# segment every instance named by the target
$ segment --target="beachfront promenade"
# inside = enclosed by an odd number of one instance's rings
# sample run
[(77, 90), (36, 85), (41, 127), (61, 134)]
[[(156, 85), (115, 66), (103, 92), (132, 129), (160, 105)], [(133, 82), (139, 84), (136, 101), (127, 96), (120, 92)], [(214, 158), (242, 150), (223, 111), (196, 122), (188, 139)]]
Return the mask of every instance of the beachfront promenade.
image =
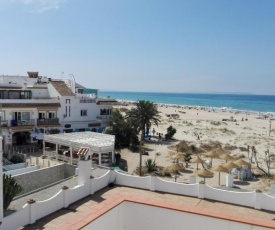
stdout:
[[(275, 214), (275, 197), (259, 192), (243, 192), (227, 191), (213, 188), (202, 183), (190, 184), (186, 184), (164, 181), (156, 176), (141, 177), (123, 174), (114, 170), (110, 170), (104, 175), (98, 178), (93, 178), (88, 174), (78, 176), (78, 185), (72, 188), (65, 186), (56, 194), (48, 200), (42, 201), (29, 200), (22, 209), (9, 216), (4, 218), (1, 228), (6, 230), (13, 229), (30, 224), (34, 224), (38, 220), (44, 217), (50, 222), (48, 215), (64, 208), (68, 210), (70, 206), (84, 198), (94, 194), (114, 183), (116, 185), (134, 188), (135, 194), (142, 195), (146, 191), (155, 196), (159, 196), (160, 192), (164, 197), (171, 196), (167, 194), (176, 194), (172, 196), (174, 201), (182, 197), (188, 201), (190, 199), (196, 199), (198, 203), (203, 200), (212, 200), (212, 202), (209, 201), (208, 205), (213, 202), (219, 204), (215, 207), (223, 206), (219, 202), (231, 204), (233, 207), (229, 209), (242, 210), (241, 213), (255, 213), (262, 218), (262, 214), (266, 220), (274, 218)], [(269, 212), (258, 211), (261, 210), (268, 210)], [(25, 228), (29, 230), (34, 228)], [(123, 190), (125, 188), (119, 188)]]

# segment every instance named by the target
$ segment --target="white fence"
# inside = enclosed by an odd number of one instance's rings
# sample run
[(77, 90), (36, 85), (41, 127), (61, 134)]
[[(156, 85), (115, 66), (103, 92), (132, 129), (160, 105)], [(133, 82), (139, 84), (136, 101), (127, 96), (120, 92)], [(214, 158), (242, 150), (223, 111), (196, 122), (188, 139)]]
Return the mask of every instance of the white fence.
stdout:
[(154, 191), (158, 191), (202, 198), (251, 207), (257, 209), (262, 209), (271, 211), (275, 211), (275, 197), (266, 194), (254, 192), (239, 192), (227, 191), (213, 188), (203, 184), (194, 184), (190, 185), (172, 182), (164, 181), (156, 177), (140, 177), (123, 174), (110, 169), (105, 175), (98, 178), (89, 179), (84, 184), (75, 186), (74, 188), (63, 188), (54, 196), (48, 200), (35, 202), (26, 205), (20, 210), (9, 216), (4, 218), (0, 229), (7, 230), (12, 230), (33, 223), (37, 220), (62, 208), (66, 208), (71, 204), (107, 186), (111, 183)]

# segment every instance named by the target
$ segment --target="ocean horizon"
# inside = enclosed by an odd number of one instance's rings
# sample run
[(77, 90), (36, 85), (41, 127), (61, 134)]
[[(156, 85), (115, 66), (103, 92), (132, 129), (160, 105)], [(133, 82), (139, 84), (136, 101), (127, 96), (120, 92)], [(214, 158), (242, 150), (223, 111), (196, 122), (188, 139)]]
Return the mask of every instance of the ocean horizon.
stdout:
[(243, 94), (234, 94), (226, 93), (222, 94), (210, 93), (178, 93), (156, 92), (135, 92), (113, 91), (99, 91), (98, 96), (104, 98), (110, 97), (122, 101), (127, 101), (148, 100), (160, 104), (166, 104), (186, 106), (195, 106), (206, 107), (221, 108), (225, 107), (229, 109), (246, 111), (253, 112), (275, 113), (275, 95), (265, 95)]

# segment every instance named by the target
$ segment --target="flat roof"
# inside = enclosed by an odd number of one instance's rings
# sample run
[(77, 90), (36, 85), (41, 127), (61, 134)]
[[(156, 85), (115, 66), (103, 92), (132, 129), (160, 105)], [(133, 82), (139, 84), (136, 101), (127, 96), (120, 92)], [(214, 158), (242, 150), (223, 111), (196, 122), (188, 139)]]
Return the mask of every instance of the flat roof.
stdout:
[(94, 132), (90, 132), (86, 131), (88, 132), (81, 132), (65, 133), (46, 135), (44, 136), (44, 140), (47, 142), (54, 143), (66, 146), (69, 146), (77, 148), (86, 147), (90, 147), (92, 151), (97, 152), (112, 151), (114, 147), (115, 141), (115, 136), (113, 135), (98, 133)]
[[(155, 192), (133, 188), (125, 187), (116, 185), (113, 188), (107, 187), (70, 205), (68, 208), (60, 210), (49, 215), (22, 229), (34, 230), (39, 229), (82, 229), (92, 221), (97, 219), (106, 213), (111, 209), (124, 202), (133, 202), (138, 204), (151, 205), (157, 207), (197, 214), (199, 215), (212, 217), (220, 219), (229, 219), (238, 222), (246, 223), (267, 228), (274, 228), (275, 223), (272, 219), (275, 213), (270, 211), (258, 210), (242, 206), (203, 199), (172, 194), (167, 193)], [(206, 224), (205, 229), (208, 229)]]

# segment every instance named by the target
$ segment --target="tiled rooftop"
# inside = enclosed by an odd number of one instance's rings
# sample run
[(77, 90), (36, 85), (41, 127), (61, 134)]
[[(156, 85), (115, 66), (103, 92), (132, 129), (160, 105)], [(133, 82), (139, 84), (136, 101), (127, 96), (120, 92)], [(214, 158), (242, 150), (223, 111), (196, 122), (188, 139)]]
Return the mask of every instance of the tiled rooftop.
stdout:
[(71, 90), (66, 84), (64, 81), (51, 81), (52, 86), (54, 87), (61, 96), (73, 96), (75, 95)]
[(137, 202), (166, 208), (175, 209), (200, 214), (200, 215), (217, 216), (218, 218), (227, 219), (231, 218), (238, 222), (247, 221), (260, 225), (266, 224), (266, 226), (275, 226), (275, 220), (274, 225), (272, 220), (275, 216), (275, 212), (262, 211), (240, 206), (201, 199), (158, 192), (154, 192), (126, 187), (116, 186), (112, 188), (106, 188), (71, 205), (67, 208), (58, 211), (37, 221), (35, 224), (27, 226), (23, 229), (29, 230), (52, 229), (80, 229), (91, 221), (108, 211), (109, 206), (115, 201), (123, 202), (123, 199), (129, 200), (133, 202)]

